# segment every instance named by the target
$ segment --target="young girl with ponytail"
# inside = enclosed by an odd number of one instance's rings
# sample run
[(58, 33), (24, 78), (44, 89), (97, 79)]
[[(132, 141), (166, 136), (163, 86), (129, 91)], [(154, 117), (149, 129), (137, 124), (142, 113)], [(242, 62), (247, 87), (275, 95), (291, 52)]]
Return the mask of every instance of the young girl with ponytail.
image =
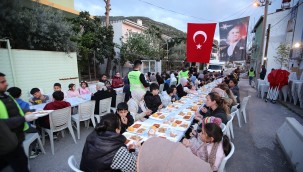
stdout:
[(116, 170), (124, 172), (125, 171), (136, 171), (136, 156), (134, 153), (130, 153), (125, 145), (126, 139), (123, 135), (120, 134), (121, 126), (120, 120), (118, 116), (112, 113), (109, 113), (102, 117), (101, 121), (96, 127), (94, 131), (87, 137), (86, 142), (83, 149), (81, 162), (80, 165), (80, 169), (87, 172), (104, 171), (114, 171)]
[(183, 139), (182, 144), (191, 149), (192, 153), (194, 154), (201, 159), (209, 163), (213, 171), (218, 171), (220, 165), (223, 158), (227, 156), (229, 153), (231, 149), (231, 145), (229, 139), (225, 134), (224, 136), (222, 130), (217, 123), (208, 123), (203, 125), (201, 134), (200, 132), (199, 134), (199, 138), (193, 137), (190, 139)]

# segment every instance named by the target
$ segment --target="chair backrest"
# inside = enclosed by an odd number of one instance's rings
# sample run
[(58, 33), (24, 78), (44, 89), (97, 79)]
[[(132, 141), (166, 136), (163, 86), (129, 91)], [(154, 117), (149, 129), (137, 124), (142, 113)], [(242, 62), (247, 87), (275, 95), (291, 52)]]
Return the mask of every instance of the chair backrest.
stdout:
[(96, 87), (96, 85), (92, 85), (88, 87), (90, 88), (89, 89), (91, 93), (96, 93), (97, 92)]
[(246, 96), (248, 97), (244, 97), (242, 103), (241, 101), (241, 105), (240, 110), (241, 110), (245, 109), (249, 99), (251, 96)]
[(231, 146), (231, 150), (229, 154), (224, 158), (223, 159), (221, 162), (220, 166), (219, 167), (218, 172), (224, 172), (225, 166), (227, 162), (231, 157), (234, 153), (235, 149), (234, 144), (231, 142), (230, 141)]
[(232, 106), (231, 111), (232, 112), (236, 112), (238, 109), (239, 103), (235, 104), (237, 105)]
[(95, 105), (95, 101), (93, 99), (92, 101), (84, 102), (86, 103), (81, 103), (79, 106), (78, 115), (79, 113), (79, 118), (80, 122), (82, 120), (87, 120), (91, 118), (94, 114)]
[(223, 133), (226, 129), (226, 126), (223, 122), (222, 124), (221, 122), (220, 127), (222, 130)]
[(159, 90), (162, 94), (164, 88), (164, 84), (160, 84), (159, 89)]
[(124, 102), (125, 98), (125, 93), (118, 93), (116, 97), (116, 107), (117, 107), (119, 103)]
[(84, 172), (79, 169), (79, 166), (75, 159), (74, 155), (71, 155), (68, 159), (68, 164), (72, 171), (73, 170), (75, 172)]
[(71, 122), (71, 107), (67, 107), (62, 109), (56, 110), (49, 114), (50, 125), (50, 129), (52, 129), (54, 131), (59, 131), (68, 127), (68, 124), (72, 123)]
[(111, 103), (112, 99), (111, 97), (109, 98), (105, 98), (107, 99), (100, 100), (99, 107), (99, 115), (102, 116), (108, 113), (110, 113)]

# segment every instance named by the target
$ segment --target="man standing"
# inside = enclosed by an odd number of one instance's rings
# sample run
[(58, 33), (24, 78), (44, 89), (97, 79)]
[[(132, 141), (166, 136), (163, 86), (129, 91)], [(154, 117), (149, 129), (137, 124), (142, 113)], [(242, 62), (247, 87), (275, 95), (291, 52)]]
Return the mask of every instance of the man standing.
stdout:
[(264, 80), (264, 79), (266, 75), (267, 69), (266, 71), (265, 65), (262, 65), (261, 71), (260, 74), (260, 79), (263, 80)]
[(150, 84), (146, 82), (144, 75), (140, 72), (142, 64), (142, 61), (138, 60), (137, 59), (134, 63), (134, 67), (133, 71), (129, 72), (128, 77), (130, 84), (130, 91), (132, 91), (136, 89), (140, 89), (145, 91), (145, 87), (148, 87), (149, 85)]
[[(29, 112), (24, 115), (23, 111), (15, 100), (15, 99), (5, 93), (7, 89), (8, 85), (4, 74), (0, 72), (0, 118), (1, 122), (3, 122), (8, 126), (9, 130), (7, 130), (10, 135), (16, 137), (15, 141), (17, 146), (12, 150), (6, 153), (2, 150), (6, 148), (1, 147), (0, 156), (0, 171), (9, 165), (15, 171), (20, 171), (25, 172), (29, 171), (28, 168), (28, 160), (23, 149), (22, 143), (25, 138), (24, 131), (30, 128), (26, 122), (32, 121), (38, 118)], [(6, 143), (6, 140), (2, 138), (1, 143)]]
[(256, 75), (255, 71), (254, 70), (252, 66), (251, 68), (248, 72), (249, 80), (249, 84), (251, 85), (253, 79)]
[(178, 77), (178, 82), (180, 85), (181, 78), (188, 78), (189, 76), (188, 77), (189, 72), (190, 71), (185, 68), (187, 67), (183, 67), (181, 71), (179, 72)]

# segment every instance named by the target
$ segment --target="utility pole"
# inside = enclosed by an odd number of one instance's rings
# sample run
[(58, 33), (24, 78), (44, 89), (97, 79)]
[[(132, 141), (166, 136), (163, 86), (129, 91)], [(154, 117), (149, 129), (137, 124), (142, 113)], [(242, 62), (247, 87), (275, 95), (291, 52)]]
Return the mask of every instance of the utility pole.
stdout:
[(108, 29), (109, 25), (109, 13), (111, 9), (110, 7), (111, 5), (110, 4), (110, 0), (104, 0), (105, 4), (106, 4), (105, 8), (106, 12), (105, 11), (106, 21), (106, 26)]
[(268, 10), (269, 0), (259, 0), (262, 6), (265, 6), (264, 11), (263, 21), (262, 30), (261, 40), (260, 47), (259, 55), (257, 60), (256, 69), (256, 74), (259, 79), (259, 75), (261, 67), (262, 60), (263, 56), (264, 46), (265, 35), (266, 29), (267, 18)]
[(265, 50), (264, 57), (266, 57), (266, 61), (264, 58), (264, 65), (266, 66), (267, 61), (268, 57), (267, 59), (268, 46), (269, 42), (270, 32), (271, 24), (268, 24), (268, 26), (266, 34), (266, 39)]

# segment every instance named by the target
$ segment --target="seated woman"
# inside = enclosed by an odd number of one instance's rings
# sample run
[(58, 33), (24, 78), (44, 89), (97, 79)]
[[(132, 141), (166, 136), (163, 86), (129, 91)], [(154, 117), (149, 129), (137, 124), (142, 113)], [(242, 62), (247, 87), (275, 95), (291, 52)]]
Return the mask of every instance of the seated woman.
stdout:
[(187, 86), (188, 82), (187, 78), (181, 78), (180, 83), (177, 87), (177, 93), (179, 98), (180, 96), (180, 98), (187, 95), (188, 94), (184, 91), (184, 87)]
[(130, 126), (134, 123), (134, 119), (133, 118), (128, 110), (128, 105), (124, 102), (122, 102), (118, 104), (117, 107), (116, 115), (120, 118), (121, 126), (121, 130), (120, 134), (123, 134), (129, 126)]
[(190, 85), (189, 84), (187, 93), (192, 94), (197, 94), (198, 93), (195, 86), (194, 85)]
[(183, 139), (182, 144), (191, 149), (192, 153), (194, 154), (201, 159), (209, 163), (213, 171), (218, 171), (220, 164), (224, 157), (228, 155), (231, 149), (231, 145), (229, 139), (225, 134), (223, 137), (223, 133), (222, 130), (217, 123), (208, 123), (203, 125), (202, 131), (199, 135), (201, 141), (197, 140), (199, 139), (195, 137), (193, 137), (190, 139)]
[(82, 95), (91, 94), (90, 90), (89, 90), (87, 82), (83, 81), (82, 80), (80, 84), (81, 88), (80, 86), (79, 91), (80, 95)]
[(198, 112), (196, 112), (195, 119), (199, 121), (199, 125), (200, 124), (202, 123), (202, 119), (209, 116), (213, 116), (221, 119), (224, 124), (226, 124), (228, 121), (226, 110), (227, 112), (229, 108), (225, 105), (224, 106), (223, 101), (224, 101), (219, 94), (215, 92), (212, 92), (208, 94), (206, 98), (206, 104), (207, 108), (205, 107), (204, 107)]
[(94, 131), (87, 137), (86, 142), (83, 149), (81, 162), (80, 165), (80, 169), (87, 172), (106, 171), (113, 171), (117, 170), (122, 171), (136, 171), (136, 157), (134, 153), (130, 153), (125, 145), (126, 139), (123, 135), (120, 134), (121, 127), (120, 124), (121, 124), (118, 116), (110, 113), (102, 117), (100, 123), (96, 127)]
[(70, 83), (68, 87), (69, 89), (67, 92), (67, 98), (77, 97), (81, 97), (80, 96), (78, 89), (77, 91), (76, 88), (75, 84), (71, 83), (71, 85)]
[(152, 111), (147, 108), (145, 104), (144, 99), (145, 91), (141, 90), (134, 90), (131, 92), (132, 98), (127, 102), (128, 106), (128, 109), (131, 114), (132, 114), (135, 121), (139, 121), (137, 120), (144, 121), (145, 119), (145, 117), (151, 115)]
[(229, 98), (228, 104), (230, 108), (231, 107), (237, 104), (237, 101), (233, 93), (230, 89), (228, 85), (226, 83), (222, 83), (217, 86), (217, 87), (225, 91)]

